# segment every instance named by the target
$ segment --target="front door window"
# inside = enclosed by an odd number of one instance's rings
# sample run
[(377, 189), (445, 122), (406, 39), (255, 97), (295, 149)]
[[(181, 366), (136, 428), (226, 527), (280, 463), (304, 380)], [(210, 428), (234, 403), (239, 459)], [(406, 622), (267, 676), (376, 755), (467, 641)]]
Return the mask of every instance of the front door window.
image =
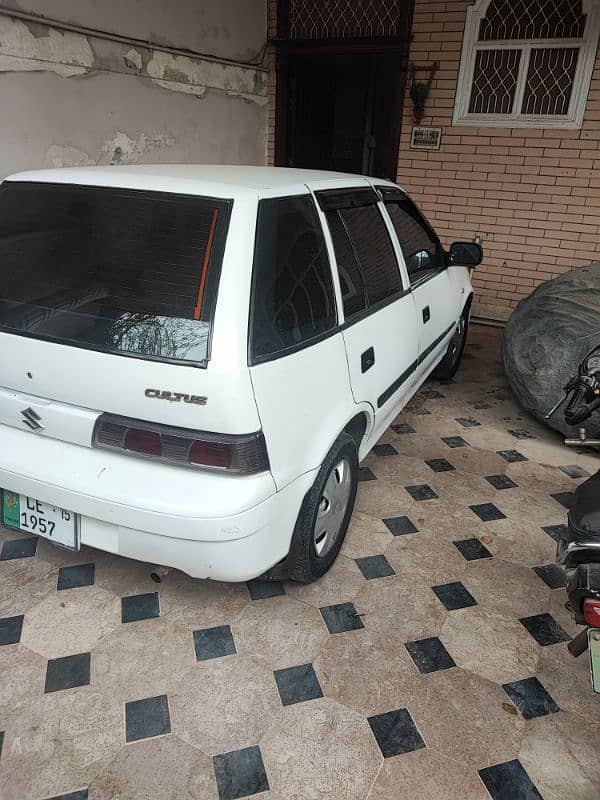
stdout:
[(414, 204), (404, 195), (399, 194), (385, 199), (385, 204), (399, 241), (406, 265), (411, 285), (415, 284), (432, 274), (436, 273), (443, 265), (443, 251), (439, 241)]

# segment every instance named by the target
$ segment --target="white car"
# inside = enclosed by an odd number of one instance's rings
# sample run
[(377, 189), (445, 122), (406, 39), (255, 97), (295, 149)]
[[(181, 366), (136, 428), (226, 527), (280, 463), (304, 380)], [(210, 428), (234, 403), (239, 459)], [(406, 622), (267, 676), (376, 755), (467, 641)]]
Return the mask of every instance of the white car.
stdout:
[(3, 524), (76, 550), (83, 545), (183, 571), (197, 577), (240, 582), (260, 576), (310, 582), (327, 572), (340, 548), (352, 514), (360, 462), (430, 373), (451, 377), (461, 361), (472, 298), (470, 270), (481, 261), (481, 247), (471, 242), (454, 244), (447, 253), (420, 211), (400, 188), (388, 181), (335, 173), (255, 167), (185, 166), (126, 166), (50, 170), (16, 174), (0, 184), (0, 480)]

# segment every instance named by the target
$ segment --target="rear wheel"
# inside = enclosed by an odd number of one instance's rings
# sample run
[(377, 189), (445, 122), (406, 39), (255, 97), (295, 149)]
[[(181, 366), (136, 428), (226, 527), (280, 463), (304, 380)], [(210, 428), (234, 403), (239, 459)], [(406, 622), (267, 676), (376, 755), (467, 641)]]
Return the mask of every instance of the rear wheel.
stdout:
[(340, 550), (348, 528), (354, 505), (358, 480), (358, 457), (356, 444), (352, 438), (343, 433), (328, 454), (311, 488), (305, 497), (294, 530), (289, 555), (283, 562), (267, 572), (263, 577), (273, 579), (287, 578), (303, 583), (311, 583), (326, 573), (332, 565)]
[(448, 380), (454, 377), (460, 367), (466, 343), (469, 321), (469, 309), (467, 308), (463, 313), (457, 325), (445, 355), (431, 375), (436, 379), (441, 380)]

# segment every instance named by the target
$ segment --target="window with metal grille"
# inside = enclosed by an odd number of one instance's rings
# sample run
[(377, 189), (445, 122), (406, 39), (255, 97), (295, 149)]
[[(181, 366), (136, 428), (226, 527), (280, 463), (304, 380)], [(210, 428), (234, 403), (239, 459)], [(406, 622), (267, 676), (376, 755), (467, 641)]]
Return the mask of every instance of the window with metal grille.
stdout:
[(595, 59), (600, 29), (600, 5), (592, 0), (477, 0), (467, 11), (461, 63), (455, 105), (454, 124), (460, 125), (574, 129), (581, 127)]
[(372, 38), (398, 38), (408, 34), (412, 4), (406, 0), (290, 0), (284, 5), (284, 13), (279, 13), (281, 37), (297, 40), (345, 39)]
[(490, 3), (485, 15), (481, 20), (479, 30), (479, 40), (515, 40), (581, 38), (585, 30), (585, 14), (583, 13), (581, 0), (575, 2), (569, 0), (494, 0)]

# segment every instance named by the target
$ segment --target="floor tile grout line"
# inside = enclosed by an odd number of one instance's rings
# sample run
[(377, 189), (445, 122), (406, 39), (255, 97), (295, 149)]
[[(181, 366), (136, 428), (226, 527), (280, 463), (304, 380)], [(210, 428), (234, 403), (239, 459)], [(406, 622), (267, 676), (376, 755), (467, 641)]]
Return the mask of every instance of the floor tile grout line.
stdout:
[(365, 800), (370, 800), (373, 790), (381, 772), (382, 772), (385, 764), (385, 758), (382, 758), (379, 766), (372, 782), (364, 799)]

